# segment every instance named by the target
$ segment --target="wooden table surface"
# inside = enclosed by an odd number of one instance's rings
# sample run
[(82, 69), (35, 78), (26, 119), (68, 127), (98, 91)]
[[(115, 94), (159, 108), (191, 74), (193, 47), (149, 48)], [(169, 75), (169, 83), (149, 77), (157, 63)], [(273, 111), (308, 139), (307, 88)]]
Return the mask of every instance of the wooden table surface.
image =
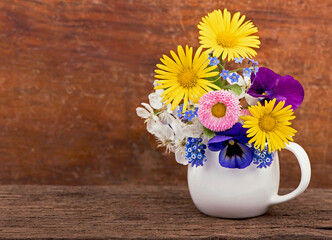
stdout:
[[(289, 202), (271, 207), (267, 214), (260, 217), (242, 220), (231, 220), (208, 217), (198, 211), (193, 204), (186, 186), (86, 186), (82, 187), (52, 186), (12, 185), (8, 186), (0, 186), (0, 239), (48, 239), (52, 238), (71, 239), (108, 239), (112, 238), (131, 239), (220, 239), (332, 239), (332, 189), (309, 189), (303, 195)], [(288, 192), (284, 188), (282, 192)]]

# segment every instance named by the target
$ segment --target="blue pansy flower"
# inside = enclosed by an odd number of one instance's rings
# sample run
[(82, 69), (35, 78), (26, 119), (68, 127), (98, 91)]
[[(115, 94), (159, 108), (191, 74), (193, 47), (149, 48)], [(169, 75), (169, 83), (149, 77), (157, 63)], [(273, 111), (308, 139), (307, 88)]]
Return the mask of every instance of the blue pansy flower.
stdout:
[(220, 75), (225, 81), (229, 76), (229, 70), (222, 70), (222, 73)]
[(185, 119), (187, 120), (190, 121), (195, 117), (195, 113), (191, 110), (189, 110), (185, 112), (184, 120)]
[(239, 74), (238, 74), (234, 72), (235, 73), (233, 73), (228, 77), (231, 79), (231, 83), (235, 83), (238, 82), (239, 76)]
[(247, 130), (243, 128), (241, 123), (236, 123), (232, 128), (222, 132), (217, 132), (215, 136), (209, 140), (208, 144), (208, 148), (212, 151), (220, 151), (219, 156), (219, 162), (221, 166), (228, 168), (237, 168), (241, 169), (245, 168), (250, 165), (253, 159), (253, 150), (245, 144), (249, 142), (246, 132)]
[(250, 77), (251, 73), (251, 70), (248, 68), (244, 68), (243, 72), (243, 76), (246, 77)]
[(273, 160), (273, 152), (269, 153), (268, 150), (269, 149), (265, 146), (266, 147), (262, 150), (264, 151), (260, 151), (260, 149), (255, 149), (257, 148), (252, 147), (253, 153), (254, 151), (253, 162), (254, 164), (258, 165), (257, 168), (266, 168), (270, 166)]
[(220, 62), (217, 57), (208, 57), (208, 58), (210, 62), (210, 64), (208, 65), (214, 66), (218, 65)]
[(235, 63), (237, 63), (241, 64), (243, 62), (244, 58), (240, 57), (238, 58), (234, 58)]

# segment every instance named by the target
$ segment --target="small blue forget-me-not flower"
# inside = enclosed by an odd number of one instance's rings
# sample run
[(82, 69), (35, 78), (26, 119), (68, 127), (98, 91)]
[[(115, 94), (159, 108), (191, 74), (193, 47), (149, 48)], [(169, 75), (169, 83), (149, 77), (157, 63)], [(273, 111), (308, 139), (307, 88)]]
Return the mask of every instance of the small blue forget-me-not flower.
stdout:
[(234, 58), (235, 63), (237, 63), (241, 64), (243, 62), (244, 58), (240, 57), (238, 58)]
[(249, 68), (245, 68), (243, 71), (243, 76), (246, 77), (250, 77), (251, 73), (251, 70)]
[(217, 57), (208, 57), (209, 61), (210, 59), (210, 64), (211, 66), (215, 66), (219, 64), (220, 62)]
[(229, 70), (222, 70), (222, 73), (220, 75), (225, 81), (229, 76)]
[(234, 72), (235, 73), (233, 73), (228, 77), (231, 79), (231, 83), (237, 83), (239, 78), (239, 74), (238, 74)]

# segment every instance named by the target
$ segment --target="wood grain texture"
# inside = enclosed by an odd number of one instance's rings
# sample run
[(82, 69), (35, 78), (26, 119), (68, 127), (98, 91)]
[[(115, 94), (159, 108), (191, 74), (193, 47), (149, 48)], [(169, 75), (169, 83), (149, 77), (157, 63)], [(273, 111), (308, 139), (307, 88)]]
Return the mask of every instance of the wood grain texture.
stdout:
[(332, 239), (332, 190), (311, 189), (296, 199), (284, 204), (273, 206), (265, 215), (255, 218), (240, 220), (229, 220), (209, 217), (199, 212), (194, 206), (186, 186), (96, 186), (74, 187), (52, 186), (13, 186), (0, 186), (0, 205), (1, 209), (0, 222), (1, 229), (0, 234), (0, 239), (88, 239), (179, 239)]
[[(291, 74), (303, 84), (305, 91), (305, 99), (302, 106), (297, 110), (293, 126), (299, 131), (294, 140), (307, 150), (312, 163), (312, 187), (332, 188), (332, 165), (331, 106), (332, 98), (330, 72), (331, 61), (331, 0), (292, 1), (274, 0), (260, 1), (240, 0), (236, 1), (162, 0), (151, 1), (147, 0), (134, 1), (124, 0), (66, 0), (1, 0), (0, 8), (0, 184), (51, 184), (72, 185), (95, 184), (186, 184), (186, 168), (176, 164), (174, 156), (165, 154), (162, 149), (157, 150), (155, 141), (146, 131), (142, 120), (136, 116), (135, 109), (142, 102), (147, 102), (147, 95), (152, 91), (153, 71), (161, 56), (180, 44), (198, 47), (198, 34), (197, 25), (202, 17), (214, 9), (227, 7), (231, 12), (240, 11), (258, 27), (261, 43), (257, 58), (261, 66), (267, 66), (282, 75)], [(281, 152), (281, 187), (295, 187), (299, 180), (299, 167), (289, 153)]]

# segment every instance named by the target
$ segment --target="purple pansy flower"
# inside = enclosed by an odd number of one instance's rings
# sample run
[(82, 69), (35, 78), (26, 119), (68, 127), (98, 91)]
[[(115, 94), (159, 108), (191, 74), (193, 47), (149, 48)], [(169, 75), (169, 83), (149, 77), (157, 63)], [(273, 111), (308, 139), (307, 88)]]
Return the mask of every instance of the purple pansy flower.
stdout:
[(275, 98), (277, 101), (277, 103), (281, 101), (285, 101), (285, 106), (291, 105), (293, 110), (296, 110), (301, 104), (303, 100), (304, 96), (304, 91), (302, 85), (296, 80), (291, 76), (287, 75), (285, 76), (281, 76), (275, 73), (271, 70), (267, 68), (261, 67), (256, 74), (251, 74), (251, 80), (252, 84), (247, 93), (254, 97), (267, 99), (271, 100)]
[(236, 123), (232, 128), (222, 132), (217, 132), (213, 138), (209, 140), (208, 145), (209, 150), (214, 151), (220, 151), (219, 156), (219, 162), (221, 166), (228, 168), (237, 168), (241, 169), (245, 168), (250, 165), (253, 159), (253, 153), (252, 149), (247, 146), (246, 144), (249, 140), (246, 133), (247, 130), (243, 128), (241, 123)]

